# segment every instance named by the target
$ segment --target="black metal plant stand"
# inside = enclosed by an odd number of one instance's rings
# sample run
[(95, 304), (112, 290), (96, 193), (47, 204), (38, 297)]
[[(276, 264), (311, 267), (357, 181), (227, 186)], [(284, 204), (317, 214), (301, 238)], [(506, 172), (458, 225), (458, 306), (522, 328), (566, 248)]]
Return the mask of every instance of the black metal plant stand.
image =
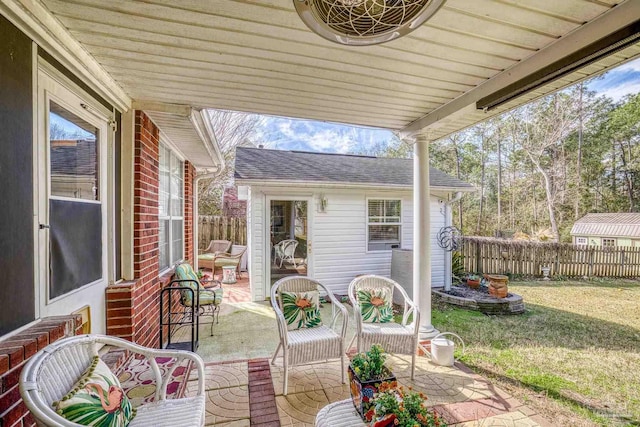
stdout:
[[(160, 347), (163, 348), (185, 350), (194, 352), (197, 350), (199, 342), (199, 310), (200, 306), (199, 301), (200, 293), (195, 291), (191, 286), (179, 286), (184, 282), (192, 282), (196, 284), (196, 290), (199, 284), (193, 280), (184, 279), (182, 280), (174, 280), (160, 292)], [(182, 311), (173, 311), (172, 306), (173, 299), (171, 298), (173, 291), (181, 292), (186, 291), (191, 293), (191, 307), (187, 307), (181, 304)], [(191, 341), (172, 342), (171, 340), (173, 329), (176, 327), (180, 328), (184, 326), (190, 326), (191, 330)], [(168, 295), (169, 301), (169, 306), (167, 319), (165, 322), (165, 295)], [(164, 328), (167, 327), (167, 343), (164, 342)]]

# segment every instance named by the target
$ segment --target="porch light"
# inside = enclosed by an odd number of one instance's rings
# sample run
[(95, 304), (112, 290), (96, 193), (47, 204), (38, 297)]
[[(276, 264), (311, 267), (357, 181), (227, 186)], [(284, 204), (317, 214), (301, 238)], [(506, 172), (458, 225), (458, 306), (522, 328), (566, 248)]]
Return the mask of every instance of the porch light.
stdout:
[(416, 29), (434, 14), (443, 5), (446, 0), (293, 0), (297, 12), (305, 24), (314, 32), (326, 39), (339, 44), (360, 46), (377, 44), (387, 42), (403, 36)]

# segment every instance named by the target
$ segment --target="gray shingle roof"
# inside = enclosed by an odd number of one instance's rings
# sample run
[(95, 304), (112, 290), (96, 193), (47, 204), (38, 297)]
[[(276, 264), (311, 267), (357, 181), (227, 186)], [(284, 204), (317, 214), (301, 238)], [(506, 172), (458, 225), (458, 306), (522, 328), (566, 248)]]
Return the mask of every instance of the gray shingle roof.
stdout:
[(640, 213), (590, 213), (581, 218), (574, 223), (571, 231), (571, 235), (584, 236), (625, 237), (631, 237), (640, 238)]
[[(235, 178), (249, 180), (305, 181), (312, 182), (372, 184), (412, 187), (413, 183), (413, 160), (409, 159), (389, 158), (381, 158), (366, 156), (289, 151), (242, 147), (236, 147)], [(446, 174), (434, 168), (430, 168), (430, 183), (432, 187), (438, 187), (450, 189), (473, 190), (473, 186)]]
[[(83, 139), (81, 140), (62, 140), (52, 141), (50, 158), (52, 174), (80, 176), (96, 176), (96, 164), (97, 152), (96, 141), (89, 139)], [(66, 144), (60, 145), (61, 142)]]

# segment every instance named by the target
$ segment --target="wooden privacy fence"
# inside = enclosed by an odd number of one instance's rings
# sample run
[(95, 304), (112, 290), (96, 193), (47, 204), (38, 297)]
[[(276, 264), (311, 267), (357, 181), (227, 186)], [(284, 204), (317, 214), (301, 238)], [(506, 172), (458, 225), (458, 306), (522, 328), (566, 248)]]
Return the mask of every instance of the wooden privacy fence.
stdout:
[(528, 242), (480, 237), (463, 237), (460, 252), (463, 256), (464, 262), (464, 268), (466, 272), (505, 274), (528, 276), (542, 276), (542, 267), (547, 265), (550, 269), (550, 275), (560, 275), (570, 277), (640, 277), (640, 247), (622, 247), (606, 248), (594, 246), (578, 246), (570, 244)]
[(246, 219), (237, 217), (211, 216), (200, 215), (199, 218), (198, 229), (199, 249), (205, 249), (211, 240), (228, 240), (237, 245), (247, 245), (247, 234)]

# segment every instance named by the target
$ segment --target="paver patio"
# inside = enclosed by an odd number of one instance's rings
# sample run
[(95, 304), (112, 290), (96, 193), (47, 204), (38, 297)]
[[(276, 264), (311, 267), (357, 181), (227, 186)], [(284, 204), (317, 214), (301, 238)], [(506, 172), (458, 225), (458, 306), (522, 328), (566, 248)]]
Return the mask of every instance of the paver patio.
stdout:
[[(234, 427), (245, 426), (313, 426), (316, 414), (325, 405), (350, 397), (348, 384), (341, 384), (340, 365), (339, 360), (294, 367), (289, 370), (289, 392), (287, 396), (282, 395), (283, 369), (280, 357), (273, 366), (268, 359), (277, 346), (277, 332), (275, 319), (268, 304), (249, 302), (248, 283), (245, 279), (234, 285), (225, 285), (225, 295), (219, 325), (214, 326), (214, 337), (208, 337), (208, 328), (203, 327), (199, 352), (207, 362), (206, 371), (207, 410), (206, 425)], [(417, 357), (415, 379), (410, 379), (410, 355), (393, 355), (388, 358), (388, 364), (401, 385), (426, 393), (430, 407), (434, 406), (450, 425), (469, 426), (542, 426), (551, 424), (526, 406), (461, 364), (451, 367), (433, 365), (427, 356)], [(196, 377), (192, 372), (186, 394), (192, 393), (196, 385)], [(348, 343), (353, 332), (347, 335)], [(241, 356), (247, 351), (251, 356)]]

